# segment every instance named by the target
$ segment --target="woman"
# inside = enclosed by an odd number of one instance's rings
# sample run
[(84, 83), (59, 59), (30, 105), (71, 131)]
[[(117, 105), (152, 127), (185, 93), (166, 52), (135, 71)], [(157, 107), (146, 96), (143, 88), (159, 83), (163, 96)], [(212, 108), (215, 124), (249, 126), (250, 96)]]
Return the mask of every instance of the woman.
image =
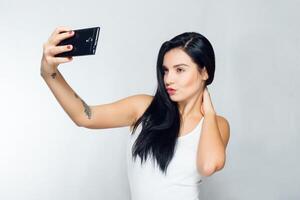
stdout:
[(132, 133), (129, 137), (127, 153), (127, 168), (132, 200), (156, 199), (173, 200), (182, 199), (186, 200), (198, 199), (199, 185), (203, 178), (209, 176), (223, 168), (225, 164), (226, 150), (230, 134), (229, 122), (223, 117), (216, 115), (207, 87), (213, 81), (215, 68), (215, 58), (213, 48), (209, 41), (201, 34), (193, 32), (187, 32), (179, 35), (170, 40), (163, 43), (158, 54), (157, 71), (158, 87), (154, 96), (143, 94), (133, 95), (112, 103), (93, 106), (87, 105), (72, 89), (65, 81), (63, 77), (57, 69), (58, 65), (62, 63), (70, 62), (73, 58), (66, 58), (54, 57), (54, 55), (71, 50), (72, 45), (56, 46), (61, 41), (74, 35), (69, 27), (57, 27), (43, 47), (43, 55), (41, 63), (41, 75), (60, 104), (73, 121), (79, 126), (94, 129), (99, 129), (129, 126)]

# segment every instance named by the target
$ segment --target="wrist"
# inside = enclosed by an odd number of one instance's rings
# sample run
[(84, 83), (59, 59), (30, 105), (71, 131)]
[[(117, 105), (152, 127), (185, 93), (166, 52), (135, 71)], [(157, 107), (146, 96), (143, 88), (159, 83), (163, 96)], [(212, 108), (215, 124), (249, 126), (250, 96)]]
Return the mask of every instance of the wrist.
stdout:
[(210, 112), (206, 112), (205, 115), (206, 116), (216, 116), (217, 115), (215, 111), (208, 111)]
[(41, 67), (40, 70), (40, 75), (44, 78), (50, 77), (51, 75), (52, 78), (55, 77), (58, 72), (57, 70), (52, 70), (54, 71), (49, 72), (45, 70)]

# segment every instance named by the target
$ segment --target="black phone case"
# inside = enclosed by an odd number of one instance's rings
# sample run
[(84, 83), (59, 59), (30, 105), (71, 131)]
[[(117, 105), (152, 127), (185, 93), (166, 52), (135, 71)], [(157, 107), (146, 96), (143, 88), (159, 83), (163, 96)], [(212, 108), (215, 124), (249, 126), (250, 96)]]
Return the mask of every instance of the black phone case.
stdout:
[(100, 31), (100, 27), (91, 27), (93, 28), (89, 28), (74, 30), (75, 34), (70, 38), (68, 38), (62, 41), (58, 44), (58, 46), (65, 45), (69, 45), (69, 44), (73, 45), (73, 49), (71, 51), (60, 53), (55, 55), (55, 57), (66, 57), (77, 56), (90, 55), (94, 55), (96, 52), (97, 45), (99, 33)]

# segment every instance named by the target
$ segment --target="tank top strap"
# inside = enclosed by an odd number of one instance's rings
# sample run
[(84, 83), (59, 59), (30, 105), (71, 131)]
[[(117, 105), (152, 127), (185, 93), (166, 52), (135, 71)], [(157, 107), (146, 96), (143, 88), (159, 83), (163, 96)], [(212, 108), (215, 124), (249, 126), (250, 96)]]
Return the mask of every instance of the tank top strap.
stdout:
[(200, 135), (201, 131), (204, 118), (203, 116), (201, 119), (193, 130), (186, 134), (186, 135), (178, 137), (178, 141), (182, 141), (187, 139), (191, 137), (198, 137)]

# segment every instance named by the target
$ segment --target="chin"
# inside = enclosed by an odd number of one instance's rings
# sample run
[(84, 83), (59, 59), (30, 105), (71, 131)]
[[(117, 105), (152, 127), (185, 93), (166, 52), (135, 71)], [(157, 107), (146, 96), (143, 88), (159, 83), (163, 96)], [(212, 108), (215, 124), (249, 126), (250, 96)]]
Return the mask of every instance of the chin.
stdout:
[(180, 98), (175, 95), (171, 95), (173, 96), (170, 96), (170, 99), (175, 102), (179, 102), (183, 100), (183, 99)]
[(173, 96), (175, 95), (172, 95), (168, 97), (173, 101), (177, 102), (179, 100), (175, 97)]

